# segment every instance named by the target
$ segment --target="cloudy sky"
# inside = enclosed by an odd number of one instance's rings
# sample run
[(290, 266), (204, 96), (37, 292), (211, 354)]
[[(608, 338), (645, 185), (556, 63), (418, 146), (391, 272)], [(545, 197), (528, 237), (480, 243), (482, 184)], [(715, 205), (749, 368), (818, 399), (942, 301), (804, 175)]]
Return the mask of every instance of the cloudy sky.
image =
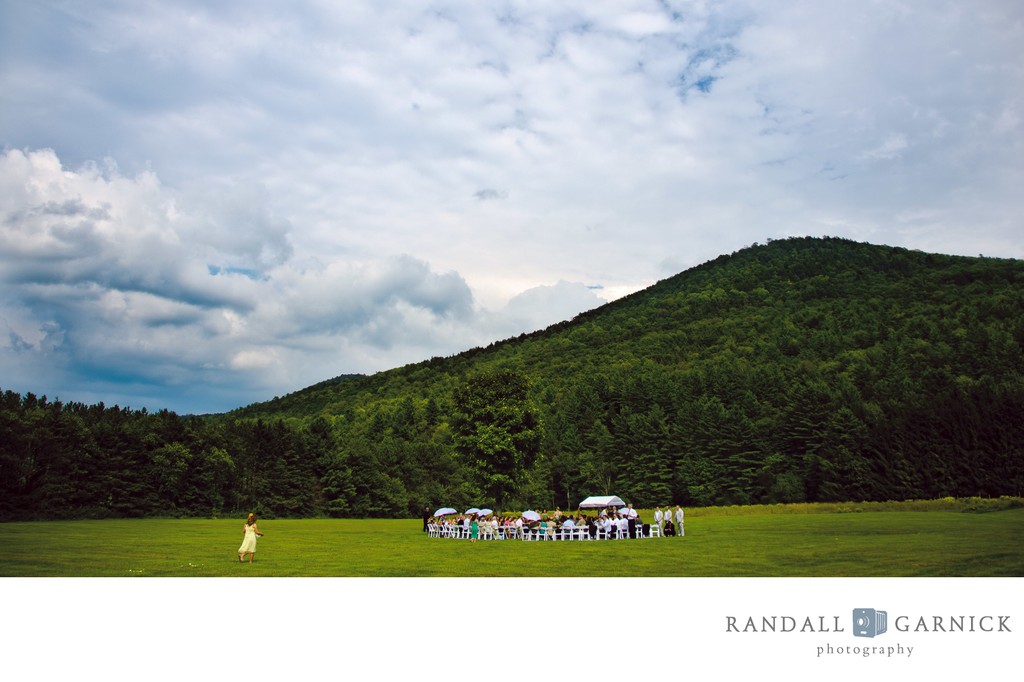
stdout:
[(249, 0), (0, 0), (0, 388), (75, 400), (190, 412), (221, 411), (276, 396), (343, 373), (380, 371), (539, 329), (745, 245), (793, 235), (831, 235), (934, 252), (1022, 258), (1024, 201), (1024, 8), (1018, 0), (645, 1), (364, 2)]

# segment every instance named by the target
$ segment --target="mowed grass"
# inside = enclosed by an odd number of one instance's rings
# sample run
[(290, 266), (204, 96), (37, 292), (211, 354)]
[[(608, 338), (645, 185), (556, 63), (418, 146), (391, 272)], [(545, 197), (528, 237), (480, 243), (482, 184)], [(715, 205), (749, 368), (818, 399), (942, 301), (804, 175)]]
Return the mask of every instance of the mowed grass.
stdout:
[(242, 519), (197, 520), (155, 519), (0, 523), (0, 576), (9, 577), (237, 577), (373, 577), (377, 576), (634, 577), (853, 577), (1003, 577), (1024, 575), (1024, 508), (983, 513), (952, 511), (870, 511), (862, 513), (772, 513), (753, 509), (741, 514), (700, 511), (688, 514), (685, 537), (586, 542), (469, 541), (427, 537), (419, 520), (264, 519), (259, 524), (266, 537), (259, 540), (255, 564), (239, 564), (236, 551), (241, 541)]

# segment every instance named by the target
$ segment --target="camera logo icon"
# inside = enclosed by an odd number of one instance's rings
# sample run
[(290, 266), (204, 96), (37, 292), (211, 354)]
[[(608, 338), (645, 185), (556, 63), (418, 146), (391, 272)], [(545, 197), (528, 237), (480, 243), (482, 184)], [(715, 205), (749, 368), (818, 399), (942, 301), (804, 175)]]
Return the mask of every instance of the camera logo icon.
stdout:
[(885, 633), (887, 629), (887, 612), (869, 608), (854, 608), (852, 617), (853, 621), (853, 632), (854, 636), (863, 637), (873, 637)]

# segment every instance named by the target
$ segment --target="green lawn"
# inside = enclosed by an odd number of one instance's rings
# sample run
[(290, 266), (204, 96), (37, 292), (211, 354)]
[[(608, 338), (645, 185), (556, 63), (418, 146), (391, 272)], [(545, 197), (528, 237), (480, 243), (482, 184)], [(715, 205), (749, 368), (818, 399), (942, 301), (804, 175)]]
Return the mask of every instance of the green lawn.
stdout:
[(249, 576), (532, 576), (599, 577), (622, 576), (777, 577), (922, 576), (967, 577), (1024, 575), (1024, 508), (971, 514), (960, 511), (865, 511), (861, 513), (782, 513), (769, 508), (688, 511), (685, 538), (584, 542), (466, 541), (426, 537), (418, 520), (260, 520), (262, 532), (254, 565), (238, 564), (236, 551), (241, 539), (241, 519), (199, 520), (163, 519), (0, 523), (0, 576), (42, 577)]

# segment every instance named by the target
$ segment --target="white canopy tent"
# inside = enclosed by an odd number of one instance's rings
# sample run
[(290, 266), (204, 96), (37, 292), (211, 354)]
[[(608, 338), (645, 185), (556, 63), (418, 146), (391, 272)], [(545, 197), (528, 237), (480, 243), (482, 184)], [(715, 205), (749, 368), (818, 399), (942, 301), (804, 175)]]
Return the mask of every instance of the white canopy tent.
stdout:
[(580, 508), (589, 508), (620, 507), (626, 505), (618, 496), (591, 496), (582, 501), (579, 505)]

